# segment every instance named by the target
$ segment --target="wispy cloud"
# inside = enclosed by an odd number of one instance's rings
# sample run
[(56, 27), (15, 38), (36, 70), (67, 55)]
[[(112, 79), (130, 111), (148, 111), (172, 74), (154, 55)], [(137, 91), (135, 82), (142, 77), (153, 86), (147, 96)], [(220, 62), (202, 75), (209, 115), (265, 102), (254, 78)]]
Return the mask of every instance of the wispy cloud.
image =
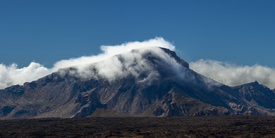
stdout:
[(273, 89), (275, 88), (275, 69), (259, 65), (247, 66), (240, 66), (232, 64), (217, 61), (213, 60), (204, 60), (202, 59), (195, 62), (191, 62), (190, 64), (190, 68), (199, 73), (207, 77), (209, 77), (217, 81), (230, 86), (235, 86), (255, 81), (257, 81), (260, 83)]
[[(102, 64), (98, 64), (97, 67), (100, 75), (105, 77), (109, 79), (112, 79), (118, 75), (122, 75), (126, 72), (121, 72), (122, 65), (119, 63), (118, 59), (114, 58), (110, 60), (106, 61), (103, 61), (115, 55), (128, 52), (134, 49), (138, 49), (154, 47), (160, 47), (167, 48), (174, 51), (175, 47), (172, 44), (165, 40), (161, 37), (155, 37), (157, 38), (146, 40), (141, 42), (137, 41), (133, 42), (127, 42), (120, 45), (108, 46), (105, 45), (101, 46), (102, 53), (98, 55), (92, 56), (86, 56), (74, 58), (63, 60), (56, 62), (52, 68), (47, 68), (41, 64), (33, 62), (29, 64), (29, 66), (21, 68), (17, 68), (17, 64), (8, 65), (0, 64), (0, 89), (8, 87), (12, 85), (20, 84), (21, 85), (26, 82), (34, 81), (42, 77), (57, 71), (62, 68), (65, 68), (73, 66), (78, 66), (78, 71), (79, 69), (78, 75), (85, 76), (85, 74), (87, 78), (87, 72), (85, 72), (85, 65), (102, 61)], [(135, 74), (134, 70), (137, 70), (138, 68), (143, 69), (147, 67), (138, 56), (139, 55), (134, 53), (131, 55), (124, 55), (126, 59), (130, 61), (126, 63), (132, 62), (131, 60), (141, 61), (143, 67), (138, 67), (130, 69), (131, 73)]]
[[(47, 68), (39, 63), (31, 62), (28, 67), (18, 68), (16, 64), (8, 65), (0, 64), (0, 89), (8, 87), (12, 85), (21, 84), (28, 82), (33, 81), (52, 73), (58, 71), (62, 74), (62, 70), (58, 70), (60, 69), (74, 66), (78, 70), (73, 70), (69, 72), (72, 75), (79, 77), (88, 79), (92, 77), (96, 78), (101, 77), (105, 78), (111, 81), (118, 78), (124, 77), (130, 74), (138, 78), (140, 72), (146, 72), (145, 78), (139, 80), (140, 82), (144, 82), (156, 79), (159, 74), (153, 69), (153, 65), (151, 65), (141, 56), (149, 52), (156, 55), (162, 59), (163, 65), (165, 65), (182, 78), (192, 80), (192, 74), (188, 75), (188, 71), (182, 68), (176, 61), (163, 51), (155, 47), (162, 47), (174, 51), (175, 47), (169, 42), (160, 37), (156, 37), (156, 38), (143, 41), (127, 42), (120, 45), (108, 46), (101, 46), (102, 53), (95, 55), (61, 60), (55, 63), (52, 68)], [(190, 63), (190, 68), (203, 75), (230, 86), (234, 86), (256, 81), (271, 88), (275, 88), (275, 69), (259, 65), (249, 66), (239, 66), (212, 60), (201, 60)], [(205, 82), (210, 81), (207, 78)], [(131, 51), (136, 48), (138, 50)], [(114, 56), (120, 54), (120, 56)]]

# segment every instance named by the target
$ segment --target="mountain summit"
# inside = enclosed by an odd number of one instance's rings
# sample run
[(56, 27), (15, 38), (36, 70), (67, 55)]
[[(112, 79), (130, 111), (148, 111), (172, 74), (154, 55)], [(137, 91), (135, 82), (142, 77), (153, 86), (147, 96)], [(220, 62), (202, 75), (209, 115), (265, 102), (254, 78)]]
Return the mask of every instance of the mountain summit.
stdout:
[(158, 117), (173, 116), (182, 116), (186, 115), (190, 116), (205, 115), (233, 115), (237, 114), (244, 115), (275, 115), (275, 92), (257, 83), (246, 84), (236, 87), (229, 87), (197, 73), (190, 69), (188, 63), (177, 56), (176, 53), (164, 48), (153, 47), (146, 49), (135, 49), (129, 52), (117, 55), (106, 60), (90, 64), (61, 69), (56, 72), (35, 81), (26, 83), (21, 86), (12, 86), (0, 91), (0, 118), (31, 118), (54, 117), (64, 117), (68, 118), (73, 117), (100, 116), (154, 116)]

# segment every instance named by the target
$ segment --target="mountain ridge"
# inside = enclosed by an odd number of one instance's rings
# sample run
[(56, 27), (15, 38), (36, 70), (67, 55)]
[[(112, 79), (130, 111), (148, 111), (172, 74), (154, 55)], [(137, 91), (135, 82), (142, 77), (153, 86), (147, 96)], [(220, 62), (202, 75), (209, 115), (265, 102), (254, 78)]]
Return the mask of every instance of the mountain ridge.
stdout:
[[(84, 117), (96, 114), (99, 116), (105, 116), (110, 113), (127, 116), (154, 116), (158, 117), (173, 116), (219, 115), (274, 115), (275, 111), (274, 92), (268, 88), (257, 83), (250, 83), (235, 87), (230, 87), (217, 82), (197, 73), (190, 69), (188, 63), (177, 56), (175, 52), (169, 50), (164, 48), (152, 48), (150, 49), (136, 49), (129, 52), (117, 55), (107, 60), (82, 67), (72, 67), (63, 69), (32, 82), (28, 82), (21, 86), (18, 85), (9, 87), (0, 91), (0, 118), (33, 118), (56, 117), (63, 117), (67, 118), (74, 117)], [(265, 103), (266, 99), (269, 102)]]

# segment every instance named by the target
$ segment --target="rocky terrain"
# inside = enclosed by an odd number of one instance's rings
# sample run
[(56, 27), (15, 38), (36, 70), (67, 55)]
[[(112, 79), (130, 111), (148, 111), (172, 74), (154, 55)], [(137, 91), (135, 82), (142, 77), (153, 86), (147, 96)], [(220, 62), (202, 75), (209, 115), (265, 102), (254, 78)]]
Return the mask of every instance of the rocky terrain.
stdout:
[(165, 117), (161, 118), (151, 117), (115, 117), (107, 118), (109, 117), (99, 118), (95, 117), (89, 118), (59, 119), (61, 118), (33, 119), (22, 119), (0, 120), (0, 137), (107, 137), (113, 138), (122, 137), (136, 137), (140, 138), (165, 137), (172, 137), (170, 138), (179, 137), (185, 138), (196, 137), (260, 137), (264, 137), (268, 138), (275, 137), (275, 116), (210, 116), (190, 117), (184, 116), (186, 117)]
[[(256, 82), (234, 87), (227, 86), (205, 77), (197, 73), (190, 69), (188, 63), (178, 57), (175, 52), (162, 48), (156, 48), (152, 50), (133, 50), (128, 53), (117, 55), (105, 61), (94, 63), (83, 68), (75, 67), (66, 68), (35, 81), (26, 83), (21, 86), (12, 86), (0, 91), (0, 119), (23, 118), (46, 118), (50, 117), (73, 118), (92, 116), (102, 117), (111, 116), (146, 117), (188, 116), (234, 115), (275, 115), (275, 95), (274, 91)], [(106, 66), (110, 62), (115, 66)]]

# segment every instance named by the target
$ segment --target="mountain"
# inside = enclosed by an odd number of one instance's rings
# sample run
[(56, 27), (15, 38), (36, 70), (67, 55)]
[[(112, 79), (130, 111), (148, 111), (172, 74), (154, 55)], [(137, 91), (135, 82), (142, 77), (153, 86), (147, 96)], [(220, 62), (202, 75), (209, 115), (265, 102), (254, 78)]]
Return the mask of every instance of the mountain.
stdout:
[(152, 48), (148, 49), (136, 49), (129, 52), (117, 55), (109, 59), (95, 63), (62, 69), (56, 72), (35, 81), (26, 83), (23, 86), (17, 85), (9, 87), (0, 91), (0, 118), (4, 119), (9, 118), (32, 118), (55, 117), (62, 117), (66, 118), (75, 117), (98, 116), (146, 116), (155, 117), (175, 116), (226, 115), (275, 115), (275, 93), (268, 88), (257, 83), (258, 82), (243, 85), (236, 87), (229, 87), (199, 74), (190, 69), (188, 63), (178, 57), (175, 52), (169, 50), (164, 48)]
[(267, 87), (260, 84), (256, 81), (251, 83), (250, 83), (235, 87), (232, 88), (237, 91), (239, 95), (243, 98), (243, 101), (245, 101), (247, 105), (251, 106), (249, 107), (257, 108), (257, 110), (273, 109), (274, 112), (275, 106), (275, 102), (274, 104), (275, 98), (275, 93)]

